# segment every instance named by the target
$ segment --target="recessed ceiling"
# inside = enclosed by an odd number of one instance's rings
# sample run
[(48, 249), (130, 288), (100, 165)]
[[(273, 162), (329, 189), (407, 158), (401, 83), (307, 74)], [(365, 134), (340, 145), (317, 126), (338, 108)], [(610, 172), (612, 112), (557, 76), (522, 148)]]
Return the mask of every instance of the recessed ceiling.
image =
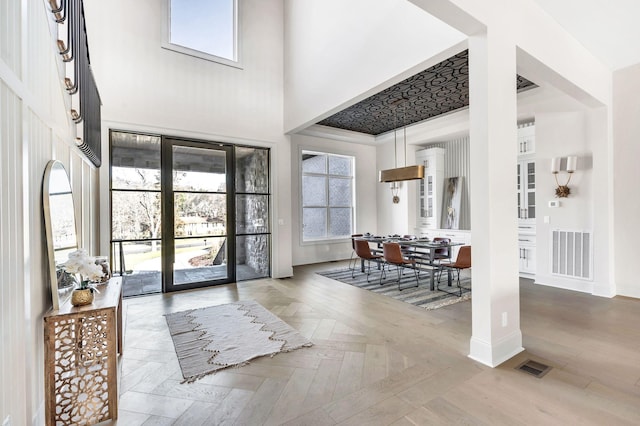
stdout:
[[(403, 126), (412, 124), (466, 107), (469, 103), (468, 50), (465, 50), (431, 67), (337, 113), (319, 122), (321, 125), (373, 135), (378, 135)], [(517, 75), (517, 90), (535, 87), (534, 83)]]

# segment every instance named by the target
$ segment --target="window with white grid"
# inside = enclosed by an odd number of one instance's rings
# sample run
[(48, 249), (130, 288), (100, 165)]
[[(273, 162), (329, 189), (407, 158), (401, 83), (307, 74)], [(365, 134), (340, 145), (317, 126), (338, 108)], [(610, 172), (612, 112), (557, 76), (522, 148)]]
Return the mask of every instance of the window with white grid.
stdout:
[(353, 229), (354, 207), (354, 168), (355, 160), (353, 156), (339, 155), (321, 152), (303, 150), (301, 154), (302, 173), (301, 180), (302, 207), (301, 212), (302, 234), (304, 242), (332, 239), (350, 238)]

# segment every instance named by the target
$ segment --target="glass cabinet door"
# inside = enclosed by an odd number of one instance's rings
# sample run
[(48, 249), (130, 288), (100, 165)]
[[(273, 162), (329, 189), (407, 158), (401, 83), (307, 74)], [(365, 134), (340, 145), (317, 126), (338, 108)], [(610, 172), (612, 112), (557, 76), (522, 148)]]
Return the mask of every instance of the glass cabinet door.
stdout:
[(441, 210), (442, 195), (444, 180), (444, 148), (437, 147), (433, 147), (422, 150), (416, 152), (416, 164), (424, 165), (424, 178), (419, 180), (417, 187), (416, 218), (416, 228), (434, 229), (439, 226)]
[(428, 218), (432, 218), (433, 216), (433, 198), (434, 194), (433, 185), (433, 175), (430, 175), (425, 177), (425, 178), (427, 182), (427, 206), (426, 217)]
[(535, 196), (535, 162), (530, 160), (527, 164), (527, 183), (526, 194), (527, 200), (526, 204), (527, 208), (526, 217), (528, 219), (535, 219), (535, 209), (536, 205)]
[(517, 164), (517, 197), (518, 219), (535, 219), (536, 215), (535, 188), (535, 160), (529, 160), (527, 161), (523, 161)]
[(521, 165), (519, 162), (517, 165), (517, 205), (518, 211), (517, 215), (518, 219), (523, 217), (522, 208), (522, 187), (521, 182), (522, 178), (521, 173)]

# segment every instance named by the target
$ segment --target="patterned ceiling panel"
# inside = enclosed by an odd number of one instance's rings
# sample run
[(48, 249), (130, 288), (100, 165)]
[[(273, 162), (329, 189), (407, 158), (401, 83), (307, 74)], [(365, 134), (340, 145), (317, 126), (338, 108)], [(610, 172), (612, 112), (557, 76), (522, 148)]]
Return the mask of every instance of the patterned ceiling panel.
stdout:
[[(378, 135), (394, 129), (421, 121), (468, 106), (469, 102), (468, 52), (467, 49), (411, 77), (337, 113), (319, 122), (322, 125), (374, 135)], [(535, 84), (517, 75), (517, 87), (519, 91), (528, 88), (534, 88)]]

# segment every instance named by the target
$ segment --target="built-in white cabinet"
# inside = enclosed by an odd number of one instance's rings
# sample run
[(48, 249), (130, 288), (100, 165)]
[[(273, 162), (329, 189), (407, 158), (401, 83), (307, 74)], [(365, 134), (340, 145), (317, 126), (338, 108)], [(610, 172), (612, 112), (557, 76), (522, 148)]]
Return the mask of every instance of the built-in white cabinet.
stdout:
[(524, 222), (528, 222), (535, 223), (536, 211), (536, 193), (535, 170), (535, 161), (532, 157), (528, 159), (520, 160), (517, 164), (517, 181), (518, 203), (518, 217), (521, 223)]
[(416, 165), (424, 165), (425, 171), (424, 179), (418, 181), (417, 189), (418, 193), (417, 204), (417, 227), (421, 228), (434, 229), (440, 226), (444, 185), (444, 149), (437, 147), (416, 151)]
[(520, 276), (528, 278), (534, 278), (536, 271), (536, 180), (536, 167), (534, 155), (535, 149), (535, 125), (531, 123), (518, 125), (518, 148), (517, 177), (517, 187), (519, 230), (518, 236), (519, 256), (519, 266)]
[(535, 153), (535, 127), (534, 123), (526, 123), (518, 125), (518, 155), (524, 155), (531, 154)]
[[(433, 147), (416, 152), (416, 164), (425, 166), (425, 178), (418, 183), (416, 226), (415, 232), (418, 237), (426, 237), (432, 240), (437, 237), (448, 238), (454, 242), (469, 245), (471, 241), (471, 232), (467, 230), (440, 229), (441, 223), (444, 194), (444, 162), (445, 148)], [(452, 260), (456, 259), (460, 247), (455, 245), (452, 249), (451, 256)]]
[(536, 271), (536, 245), (535, 226), (526, 226), (526, 225), (519, 228), (518, 242), (519, 250), (519, 269), (521, 277), (534, 278)]
[[(426, 237), (432, 240), (437, 237), (448, 238), (453, 242), (457, 243), (461, 243), (464, 245), (471, 245), (471, 231), (467, 230), (434, 229), (416, 228), (416, 234), (420, 237)], [(451, 260), (456, 260), (460, 246), (452, 246)]]

